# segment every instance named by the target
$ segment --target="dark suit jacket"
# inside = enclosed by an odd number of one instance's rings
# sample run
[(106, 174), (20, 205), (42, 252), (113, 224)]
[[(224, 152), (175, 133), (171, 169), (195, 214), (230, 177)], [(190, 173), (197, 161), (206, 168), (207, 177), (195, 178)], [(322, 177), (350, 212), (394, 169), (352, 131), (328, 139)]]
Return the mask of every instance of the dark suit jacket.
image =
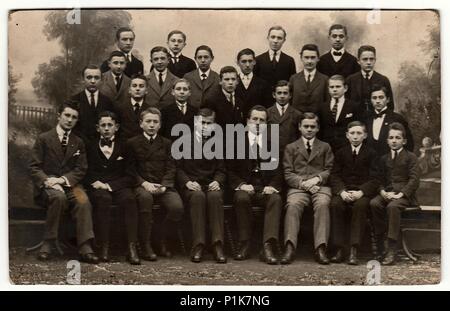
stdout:
[(331, 54), (331, 50), (329, 52), (321, 56), (319, 61), (317, 65), (317, 70), (322, 73), (330, 77), (334, 75), (341, 75), (345, 78), (348, 76), (361, 70), (360, 66), (357, 61), (356, 57), (345, 51), (341, 58), (338, 62), (335, 62)]
[(361, 70), (351, 75), (346, 79), (348, 87), (348, 89), (346, 93), (346, 97), (356, 102), (360, 105), (362, 111), (367, 111), (365, 112), (374, 111), (370, 99), (370, 90), (372, 86), (376, 84), (386, 87), (388, 94), (385, 94), (390, 98), (390, 102), (388, 104), (388, 109), (394, 110), (394, 106), (393, 95), (391, 85), (389, 79), (375, 71), (370, 79), (368, 84), (365, 83)]
[(135, 180), (135, 185), (139, 186), (145, 181), (153, 183), (158, 183), (168, 188), (174, 188), (174, 184), (176, 175), (176, 168), (175, 161), (171, 154), (171, 141), (158, 134), (152, 145), (143, 134), (141, 134), (128, 140), (126, 145), (127, 167), (128, 172)]
[(170, 71), (167, 71), (166, 79), (165, 79), (161, 88), (159, 85), (159, 83), (155, 75), (155, 71), (152, 71), (147, 77), (148, 88), (147, 89), (148, 92), (145, 98), (145, 100), (150, 106), (158, 108), (160, 110), (174, 101), (174, 98), (171, 92), (172, 90), (173, 84), (177, 79), (177, 77), (173, 75)]
[(124, 101), (129, 93), (129, 89), (131, 82), (130, 78), (123, 74), (121, 83), (119, 91), (116, 90), (116, 86), (114, 80), (113, 74), (109, 71), (108, 71), (102, 75), (102, 82), (99, 87), (99, 91), (108, 97), (113, 103), (115, 105)]
[(199, 108), (203, 105), (204, 99), (214, 93), (219, 86), (220, 79), (219, 74), (211, 70), (209, 75), (205, 82), (205, 87), (203, 88), (198, 69), (197, 69), (185, 74), (184, 78), (188, 80), (191, 84), (191, 91), (190, 102), (194, 107)]
[(373, 130), (374, 114), (371, 114), (367, 119), (366, 123), (368, 134), (367, 140), (369, 145), (375, 150), (379, 156), (383, 155), (389, 151), (389, 146), (387, 145), (387, 141), (389, 129), (389, 125), (395, 122), (399, 122), (405, 127), (407, 140), (406, 149), (412, 152), (414, 149), (414, 142), (412, 134), (407, 122), (400, 114), (387, 110), (380, 132), (379, 139), (375, 141), (373, 134)]
[(93, 142), (87, 151), (88, 171), (84, 181), (87, 189), (92, 188), (91, 184), (98, 180), (104, 183), (108, 183), (113, 192), (124, 188), (133, 186), (134, 179), (126, 173), (125, 144), (119, 139), (115, 139), (113, 152), (109, 159), (105, 157), (99, 146), (99, 140)]
[(256, 65), (254, 69), (254, 73), (268, 82), (270, 86), (274, 86), (279, 80), (284, 80), (289, 81), (290, 77), (296, 73), (296, 67), (294, 59), (290, 56), (282, 52), (281, 52), (280, 56), (279, 61), (275, 69), (273, 68), (269, 53), (268, 51), (262, 54), (261, 54), (256, 57)]
[(383, 179), (381, 188), (387, 191), (402, 192), (410, 202), (413, 205), (418, 204), (415, 196), (415, 192), (419, 186), (420, 180), (420, 173), (417, 158), (415, 154), (404, 149), (398, 154), (396, 161), (394, 162), (390, 153), (383, 155), (380, 160), (380, 175)]
[(215, 89), (215, 92), (205, 97), (203, 106), (211, 109), (215, 111), (216, 115), (215, 122), (224, 128), (225, 124), (238, 124), (240, 123), (245, 124), (246, 117), (244, 116), (243, 109), (244, 104), (242, 100), (235, 94), (235, 105), (233, 106), (227, 99), (220, 86)]
[(179, 57), (178, 61), (175, 65), (171, 60), (169, 63), (168, 68), (171, 73), (180, 78), (183, 78), (185, 74), (190, 72), (194, 70), (196, 70), (197, 67), (195, 61), (181, 54)]
[(268, 108), (272, 105), (274, 100), (272, 96), (272, 90), (270, 85), (263, 79), (254, 75), (247, 89), (244, 86), (240, 78), (239, 82), (235, 92), (237, 97), (241, 98), (244, 104), (243, 109), (244, 118), (247, 116), (248, 112), (253, 106), (257, 105), (261, 105)]
[(161, 110), (162, 118), (161, 123), (162, 127), (160, 131), (161, 135), (171, 140), (175, 140), (178, 136), (171, 136), (171, 131), (173, 126), (180, 123), (188, 125), (193, 131), (194, 121), (194, 117), (197, 113), (198, 109), (187, 103), (186, 113), (184, 115), (178, 107), (175, 101), (174, 102), (165, 107)]
[(299, 138), (300, 134), (298, 124), (301, 113), (290, 105), (288, 107), (282, 117), (275, 104), (268, 109), (268, 124), (279, 124), (279, 139), (280, 155), (282, 155), (284, 151), (286, 145), (293, 142)]
[[(140, 75), (144, 74), (144, 70), (142, 61), (141, 61), (135, 57), (131, 54), (131, 62), (126, 64), (127, 65), (124, 72), (127, 76), (131, 78), (134, 75)], [(106, 60), (102, 63), (101, 68), (101, 72), (104, 73), (110, 70), (109, 66), (108, 65), (108, 60)]]
[(317, 113), (321, 104), (329, 98), (327, 85), (328, 77), (324, 75), (316, 70), (314, 78), (311, 82), (309, 87), (308, 87), (305, 79), (304, 70), (294, 75), (290, 78), (290, 82), (292, 87), (292, 103), (293, 107), (302, 112), (312, 112)]
[(70, 133), (66, 152), (64, 155), (55, 127), (53, 129), (38, 136), (31, 152), (31, 158), (29, 166), (29, 170), (34, 186), (34, 195), (39, 196), (45, 180), (49, 177), (58, 177), (65, 176), (72, 187), (78, 184), (85, 176), (87, 169), (87, 162), (84, 142), (72, 132)]
[[(126, 101), (119, 103), (117, 107), (116, 106), (116, 111), (120, 119), (119, 135), (123, 141), (138, 135), (142, 133), (142, 130), (139, 124), (139, 113), (135, 115), (134, 108), (131, 103), (131, 99), (129, 95)], [(141, 107), (140, 112), (150, 107), (150, 105), (144, 101)]]
[(355, 159), (353, 159), (352, 146), (348, 143), (336, 152), (333, 168), (331, 172), (330, 183), (334, 194), (338, 195), (345, 190), (361, 190), (367, 198), (371, 198), (376, 195), (379, 185), (379, 181), (378, 160), (376, 152), (368, 146), (364, 141)]
[(79, 119), (74, 129), (74, 131), (79, 137), (83, 139), (86, 145), (89, 145), (90, 142), (96, 140), (99, 136), (99, 135), (96, 129), (96, 125), (98, 120), (98, 114), (103, 111), (114, 111), (113, 105), (110, 99), (106, 96), (99, 92), (98, 99), (96, 107), (92, 107), (90, 103), (90, 99), (87, 98), (85, 90), (77, 94), (72, 96), (72, 99), (78, 101), (80, 104), (80, 110)]

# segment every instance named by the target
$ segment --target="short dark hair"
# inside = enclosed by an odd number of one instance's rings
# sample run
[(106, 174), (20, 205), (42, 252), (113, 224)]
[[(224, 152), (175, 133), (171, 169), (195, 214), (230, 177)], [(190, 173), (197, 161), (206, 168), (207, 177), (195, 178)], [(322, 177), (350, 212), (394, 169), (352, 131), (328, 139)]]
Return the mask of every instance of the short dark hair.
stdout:
[(167, 41), (169, 41), (169, 39), (170, 39), (172, 35), (179, 34), (183, 37), (183, 38), (186, 43), (186, 38), (187, 40), (185, 33), (179, 30), (174, 30), (170, 32), (169, 33), (167, 37)]
[(302, 121), (306, 119), (311, 120), (315, 120), (319, 128), (320, 126), (319, 116), (312, 112), (305, 112), (301, 114), (298, 120), (300, 126), (302, 123)]
[(292, 87), (290, 83), (286, 80), (280, 80), (272, 87), (272, 91), (275, 92), (277, 87), (282, 87), (287, 86), (289, 87), (289, 91), (291, 94), (292, 88)]
[(405, 140), (406, 138), (406, 130), (404, 126), (400, 123), (398, 122), (394, 122), (389, 125), (389, 131), (392, 130), (397, 130), (402, 132), (402, 136)]
[(320, 54), (318, 46), (315, 44), (305, 44), (302, 48), (300, 52), (300, 55), (303, 55), (303, 52), (306, 50), (310, 51), (314, 51), (316, 52), (318, 57), (320, 56)]
[(226, 66), (222, 67), (219, 74), (221, 80), (223, 76), (226, 73), (236, 73), (237, 76), (238, 74), (238, 73), (235, 67), (231, 66)]
[(238, 52), (237, 56), (237, 60), (239, 63), (240, 58), (244, 55), (252, 55), (254, 59), (256, 58), (256, 54), (255, 53), (252, 49), (248, 48), (245, 48)]
[(358, 50), (357, 54), (359, 58), (363, 52), (368, 51), (373, 52), (376, 56), (376, 51), (375, 47), (374, 47), (370, 45), (362, 45)]
[(85, 70), (86, 71), (87, 69), (96, 70), (100, 70), (100, 74), (101, 72), (101, 70), (99, 66), (94, 64), (89, 64), (85, 66), (82, 70), (81, 74), (84, 79)]
[(197, 113), (196, 115), (198, 116), (207, 117), (211, 117), (211, 116), (215, 119), (216, 114), (215, 111), (209, 108), (201, 108)]
[(134, 32), (131, 28), (127, 27), (120, 27), (116, 32), (116, 40), (118, 41), (120, 38), (121, 33), (126, 32), (132, 32), (134, 37), (135, 37), (135, 33)]
[(195, 58), (200, 50), (204, 50), (208, 52), (213, 59), (214, 57), (213, 52), (211, 48), (209, 46), (205, 45), (200, 45), (200, 46), (196, 48), (195, 54), (194, 56)]
[(191, 85), (190, 81), (184, 78), (179, 78), (181, 79), (176, 79), (173, 84), (172, 87), (173, 90), (177, 84), (183, 82), (187, 84), (189, 88), (190, 89), (191, 89)]
[(334, 80), (342, 81), (344, 85), (344, 86), (348, 84), (347, 83), (345, 79), (342, 75), (335, 75), (331, 76), (328, 80), (328, 84), (329, 86), (329, 81)]
[(329, 29), (329, 35), (331, 35), (332, 30), (342, 30), (340, 29), (344, 30), (344, 33), (347, 37), (347, 30), (346, 26), (345, 26), (341, 24), (333, 24)]
[(267, 110), (264, 106), (260, 105), (256, 105), (252, 107), (248, 112), (247, 116), (248, 120), (250, 118), (253, 111), (261, 111), (265, 112), (266, 116), (266, 120), (268, 116), (268, 114)]
[(145, 116), (145, 115), (150, 114), (155, 114), (159, 116), (160, 123), (161, 121), (161, 113), (159, 109), (155, 107), (149, 107), (140, 113), (140, 117), (139, 120), (142, 121)]
[(111, 111), (106, 110), (104, 111), (103, 111), (98, 114), (97, 123), (99, 123), (102, 118), (105, 117), (109, 117), (117, 123), (119, 123), (119, 119), (116, 113), (115, 113)]
[(159, 52), (163, 52), (168, 56), (166, 57), (170, 57), (169, 51), (165, 47), (161, 46), (155, 46), (157, 47), (153, 47), (150, 52), (150, 58), (152, 58), (153, 53)]
[(65, 108), (69, 108), (77, 111), (79, 115), (80, 111), (80, 102), (76, 100), (70, 99), (68, 99), (64, 101), (58, 106), (58, 113), (61, 114), (64, 110)]
[(374, 92), (379, 91), (383, 91), (387, 98), (388, 97), (389, 97), (388, 93), (388, 89), (384, 86), (380, 84), (374, 84), (370, 89), (370, 95)]
[(130, 78), (130, 82), (135, 79), (140, 79), (144, 80), (146, 85), (148, 85), (148, 81), (146, 76), (141, 74), (133, 74)]
[(365, 132), (367, 132), (367, 130), (366, 126), (363, 122), (359, 121), (354, 121), (350, 122), (347, 126), (347, 132), (350, 128), (358, 126), (363, 127)]
[(126, 59), (126, 57), (124, 53), (120, 51), (114, 50), (116, 51), (112, 51), (109, 56), (108, 58), (109, 62), (113, 57), (124, 57), (122, 58)]
[(282, 26), (276, 25), (271, 27), (270, 27), (268, 31), (267, 36), (269, 36), (270, 32), (273, 30), (281, 30), (284, 34), (284, 39), (286, 39), (287, 35), (286, 31), (285, 30)]

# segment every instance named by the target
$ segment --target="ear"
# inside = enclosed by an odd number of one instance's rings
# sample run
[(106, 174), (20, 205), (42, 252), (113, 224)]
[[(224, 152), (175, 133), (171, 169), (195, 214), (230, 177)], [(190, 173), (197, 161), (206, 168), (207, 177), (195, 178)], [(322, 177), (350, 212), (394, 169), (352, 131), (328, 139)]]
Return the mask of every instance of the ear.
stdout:
[(367, 139), (368, 135), (367, 132), (364, 132), (363, 137), (364, 140)]
[(96, 124), (96, 131), (99, 132), (100, 132), (100, 129), (98, 124)]

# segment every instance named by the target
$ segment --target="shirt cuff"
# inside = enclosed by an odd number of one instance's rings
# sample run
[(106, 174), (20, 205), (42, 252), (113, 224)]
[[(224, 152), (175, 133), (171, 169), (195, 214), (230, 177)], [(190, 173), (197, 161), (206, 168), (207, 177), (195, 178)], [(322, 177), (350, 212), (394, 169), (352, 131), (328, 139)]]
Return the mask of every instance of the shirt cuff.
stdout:
[(105, 185), (106, 185), (109, 192), (112, 192), (112, 190), (109, 184), (106, 183)]
[(71, 186), (68, 180), (65, 176), (61, 176), (62, 179), (64, 179), (65, 185), (62, 186), (72, 187)]

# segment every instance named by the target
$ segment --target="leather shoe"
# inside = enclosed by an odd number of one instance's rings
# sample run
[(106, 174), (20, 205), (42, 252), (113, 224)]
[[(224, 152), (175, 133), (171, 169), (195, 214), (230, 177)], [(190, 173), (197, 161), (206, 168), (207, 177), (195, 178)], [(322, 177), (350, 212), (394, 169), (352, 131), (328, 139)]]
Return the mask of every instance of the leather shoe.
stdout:
[(348, 262), (349, 265), (358, 265), (357, 252), (357, 248), (354, 246), (353, 245), (350, 249), (350, 252)]
[(150, 261), (156, 261), (157, 259), (157, 257), (153, 250), (149, 241), (146, 242), (142, 244), (144, 245), (141, 245), (141, 257), (143, 260)]
[(132, 242), (128, 244), (128, 254), (127, 258), (130, 264), (135, 265), (140, 265), (141, 262), (140, 261), (136, 247), (136, 243)]
[(294, 260), (295, 254), (295, 249), (294, 245), (290, 242), (287, 242), (285, 251), (281, 259), (281, 264), (290, 264)]
[(161, 256), (165, 257), (170, 258), (173, 256), (171, 252), (169, 251), (165, 240), (163, 240), (162, 239), (161, 244), (160, 250)]
[(316, 249), (316, 261), (320, 264), (326, 265), (330, 263), (330, 262), (326, 254), (326, 252), (325, 245), (323, 244)]
[(110, 261), (109, 252), (109, 245), (110, 244), (106, 243), (101, 246), (99, 260), (103, 262), (108, 262)]
[(250, 245), (248, 240), (246, 241), (242, 241), (240, 244), (240, 246), (238, 251), (234, 259), (237, 260), (244, 260), (248, 258), (249, 256), (249, 249)]
[(89, 253), (85, 254), (80, 254), (80, 261), (83, 262), (88, 263), (95, 264), (99, 263), (100, 260), (99, 259), (94, 253)]
[(191, 261), (195, 263), (197, 263), (201, 262), (203, 254), (204, 249), (204, 245), (202, 244), (198, 244), (192, 249), (191, 254)]
[(226, 257), (225, 257), (223, 249), (222, 244), (221, 242), (216, 242), (213, 249), (214, 251), (214, 257), (217, 263), (226, 263), (227, 261)]
[(341, 247), (337, 249), (336, 253), (330, 260), (330, 262), (335, 263), (342, 263), (344, 259), (343, 249)]
[(278, 263), (278, 262), (273, 253), (272, 244), (269, 242), (265, 242), (263, 246), (263, 249), (260, 257), (261, 261), (268, 263), (266, 264), (274, 265)]
[(395, 264), (396, 261), (395, 250), (394, 248), (389, 248), (386, 255), (383, 260), (382, 263), (382, 265), (391, 265)]

